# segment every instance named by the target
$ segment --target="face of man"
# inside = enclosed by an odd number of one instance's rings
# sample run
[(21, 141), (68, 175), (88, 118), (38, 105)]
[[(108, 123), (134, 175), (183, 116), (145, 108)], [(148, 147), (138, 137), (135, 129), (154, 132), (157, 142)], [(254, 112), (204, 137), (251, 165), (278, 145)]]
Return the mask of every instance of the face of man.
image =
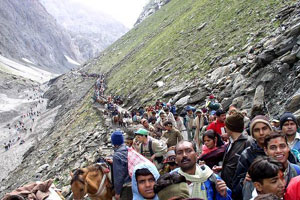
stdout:
[(172, 124), (166, 124), (168, 125), (164, 126), (167, 131), (168, 129), (168, 131), (172, 130)]
[(146, 199), (150, 199), (154, 198), (155, 195), (154, 190), (155, 179), (153, 175), (141, 176), (141, 175), (137, 177), (137, 181), (138, 189), (139, 193)]
[(266, 136), (270, 135), (271, 131), (271, 130), (267, 124), (260, 122), (259, 122), (255, 124), (252, 131), (253, 132), (253, 136), (257, 142), (259, 146), (263, 147), (264, 143), (264, 140)]
[(145, 120), (143, 123), (143, 126), (146, 128), (150, 127), (149, 126), (148, 121)]
[(202, 113), (200, 112), (196, 112), (196, 115), (199, 117), (201, 117)]
[(136, 139), (141, 143), (144, 143), (144, 141), (146, 137), (141, 135), (136, 135)]
[(177, 145), (176, 152), (176, 162), (179, 167), (185, 172), (186, 171), (194, 168), (196, 164), (197, 159), (197, 155), (193, 147), (192, 143), (185, 141)]
[(224, 123), (226, 118), (226, 114), (222, 114), (219, 116), (217, 116), (217, 120), (220, 122), (223, 122)]
[(284, 194), (285, 190), (285, 186), (286, 182), (285, 183), (283, 172), (281, 171), (279, 171), (277, 176), (275, 177), (264, 179), (263, 178), (262, 184), (258, 182), (256, 182), (254, 183), (255, 187), (260, 194), (266, 194), (270, 193), (274, 194), (280, 198), (282, 198)]
[(265, 148), (265, 151), (267, 155), (275, 159), (281, 163), (285, 166), (286, 166), (289, 154), (290, 149), (286, 143), (285, 139), (281, 137), (276, 137), (278, 138), (271, 139), (268, 144), (267, 148)]
[(186, 112), (190, 115), (194, 114), (193, 113), (193, 112), (194, 111), (190, 110)]
[(285, 134), (287, 135), (285, 136), (291, 136), (295, 135), (297, 130), (297, 126), (295, 122), (293, 121), (287, 121), (283, 124), (282, 128), (282, 132)]

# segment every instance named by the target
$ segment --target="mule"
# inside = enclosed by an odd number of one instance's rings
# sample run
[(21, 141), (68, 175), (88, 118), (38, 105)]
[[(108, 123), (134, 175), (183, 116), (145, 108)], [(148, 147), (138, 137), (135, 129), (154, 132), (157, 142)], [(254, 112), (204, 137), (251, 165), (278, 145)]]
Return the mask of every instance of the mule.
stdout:
[(72, 178), (71, 181), (71, 189), (73, 193), (73, 199), (76, 200), (83, 200), (86, 194), (93, 200), (112, 200), (114, 193), (111, 182), (109, 179), (109, 175), (106, 173), (110, 171), (109, 170), (107, 165), (102, 163), (103, 164), (96, 164), (86, 167), (88, 168), (83, 168), (77, 169), (74, 173), (73, 175), (72, 171), (70, 174)]

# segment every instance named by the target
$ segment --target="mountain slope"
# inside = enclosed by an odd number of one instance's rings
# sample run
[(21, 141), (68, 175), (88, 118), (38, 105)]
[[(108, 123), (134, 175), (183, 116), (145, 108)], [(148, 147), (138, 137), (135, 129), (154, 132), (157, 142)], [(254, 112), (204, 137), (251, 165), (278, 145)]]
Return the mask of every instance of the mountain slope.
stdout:
[(80, 62), (82, 61), (78, 49), (73, 44), (69, 35), (64, 30), (64, 29), (57, 24), (52, 16), (50, 16), (38, 0), (24, 0), (20, 1), (16, 0), (2, 0), (0, 8), (0, 51), (3, 56), (10, 58), (21, 60), (24, 58), (32, 62), (36, 65), (40, 66), (42, 69), (57, 73), (65, 72), (77, 65), (72, 64), (67, 60), (66, 56), (76, 61)]
[(48, 12), (56, 19), (58, 24), (62, 25), (70, 34), (73, 41), (79, 49), (84, 59), (87, 60), (99, 55), (99, 53), (129, 30), (122, 24), (111, 17), (100, 12), (97, 12), (90, 9), (77, 2), (72, 1), (68, 0), (61, 1), (57, 0), (40, 0)]
[[(300, 91), (300, 47), (300, 25), (298, 16), (300, 12), (300, 2), (290, 1), (251, 1), (216, 1), (173, 0), (146, 19), (102, 53), (99, 57), (87, 63), (78, 71), (73, 71), (50, 81), (51, 87), (45, 96), (49, 99), (48, 107), (62, 106), (53, 128), (47, 133), (49, 137), (39, 142), (35, 149), (28, 153), (19, 167), (5, 179), (1, 183), (1, 196), (5, 192), (13, 189), (22, 184), (38, 179), (54, 178), (57, 185), (63, 188), (66, 197), (70, 194), (69, 173), (72, 168), (87, 166), (106, 150), (112, 150), (108, 145), (111, 129), (105, 122), (105, 115), (94, 110), (91, 100), (94, 90), (93, 85), (96, 80), (80, 76), (79, 72), (100, 73), (105, 72), (108, 85), (107, 94), (117, 93), (125, 97), (125, 106), (134, 107), (151, 103), (158, 98), (175, 103), (180, 110), (188, 104), (200, 107), (205, 101), (206, 96), (212, 93), (220, 100), (225, 110), (231, 104), (256, 114), (261, 112), (273, 116), (287, 110), (296, 113), (300, 119), (299, 105)], [(163, 86), (157, 86), (158, 81), (164, 82)]]
[[(163, 92), (171, 87), (183, 82), (200, 78), (204, 76), (210, 69), (215, 68), (221, 63), (226, 61), (233, 56), (245, 51), (271, 31), (275, 31), (280, 22), (275, 20), (276, 12), (280, 10), (282, 6), (291, 4), (295, 1), (286, 1), (282, 2), (274, 1), (260, 1), (250, 2), (246, 0), (240, 1), (235, 0), (227, 1), (218, 0), (214, 1), (172, 0), (153, 15), (144, 20), (141, 24), (137, 26), (101, 54), (96, 65), (92, 66), (89, 71), (94, 72), (98, 71), (109, 72), (108, 81), (108, 88), (110, 92), (125, 96), (143, 102), (149, 101), (153, 102), (156, 96), (161, 96)], [(161, 88), (157, 88), (156, 81), (161, 80), (166, 84)], [(138, 90), (142, 84), (146, 89)]]

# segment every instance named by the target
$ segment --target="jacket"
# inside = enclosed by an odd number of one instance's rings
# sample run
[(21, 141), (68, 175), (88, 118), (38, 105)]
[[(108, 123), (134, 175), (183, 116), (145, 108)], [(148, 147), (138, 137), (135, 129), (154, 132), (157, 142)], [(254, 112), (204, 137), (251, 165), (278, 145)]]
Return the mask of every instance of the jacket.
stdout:
[(179, 141), (183, 140), (183, 137), (179, 131), (180, 130), (178, 130), (174, 128), (173, 128), (169, 131), (167, 130), (163, 132), (162, 138), (163, 137), (167, 139), (167, 142), (166, 143), (168, 148), (172, 146), (175, 146)]
[(284, 199), (287, 200), (299, 200), (300, 198), (300, 176), (296, 176), (298, 177), (293, 178), (290, 182), (287, 188)]
[(241, 154), (236, 168), (236, 172), (232, 181), (233, 185), (233, 192), (236, 198), (234, 199), (243, 199), (242, 194), (243, 182), (249, 167), (256, 157), (261, 156), (266, 156), (266, 155), (263, 149), (258, 146), (256, 142), (253, 142), (250, 147), (246, 148)]
[[(222, 197), (219, 193), (217, 193), (215, 188), (214, 187), (214, 183), (213, 183), (209, 180), (205, 181), (204, 183), (207, 194), (207, 199), (210, 200), (229, 200), (233, 199), (231, 197), (231, 191), (227, 186), (227, 195), (226, 197)], [(178, 173), (179, 168), (177, 168), (170, 172), (171, 173)], [(215, 174), (217, 179), (220, 180), (222, 179), (217, 175)]]
[(113, 175), (114, 181), (113, 179), (115, 192), (117, 194), (121, 194), (121, 189), (122, 191), (123, 184), (127, 183), (131, 181), (130, 178), (128, 171), (128, 150), (124, 143), (115, 150), (113, 157)]
[(222, 167), (221, 178), (225, 181), (227, 186), (232, 190), (233, 188), (233, 180), (237, 167), (240, 156), (244, 149), (245, 149), (250, 146), (253, 141), (251, 138), (243, 134), (241, 134), (234, 142), (228, 145), (224, 155)]
[[(138, 188), (135, 174), (136, 170), (145, 168), (149, 170), (155, 178), (156, 182), (159, 177), (160, 176), (158, 171), (156, 167), (152, 164), (146, 163), (141, 163), (137, 165), (134, 168), (132, 176), (132, 186), (133, 200), (144, 200), (143, 196), (141, 196), (138, 190)], [(154, 200), (159, 200), (157, 195), (155, 195)]]
[(225, 123), (223, 122), (221, 122), (217, 120), (211, 123), (207, 126), (206, 130), (210, 130), (211, 129), (213, 130), (220, 135), (222, 135), (222, 128), (226, 127), (225, 126)]

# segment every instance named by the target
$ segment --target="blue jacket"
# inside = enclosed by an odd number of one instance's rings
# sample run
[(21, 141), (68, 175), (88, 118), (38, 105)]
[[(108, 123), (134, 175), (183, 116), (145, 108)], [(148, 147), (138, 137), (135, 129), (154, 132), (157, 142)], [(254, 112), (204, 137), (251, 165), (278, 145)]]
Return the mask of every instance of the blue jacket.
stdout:
[[(144, 200), (144, 199), (140, 194), (138, 190), (136, 179), (136, 178), (135, 174), (136, 170), (145, 168), (149, 170), (155, 178), (156, 182), (159, 177), (160, 176), (158, 171), (154, 164), (146, 163), (141, 163), (137, 165), (134, 168), (132, 176), (132, 186), (133, 200)], [(158, 196), (156, 194), (155, 197), (154, 196), (153, 200), (159, 200)]]
[[(226, 197), (222, 197), (217, 191), (217, 194), (215, 194), (215, 190), (214, 189), (211, 181), (209, 180), (205, 181), (204, 183), (207, 194), (207, 199), (210, 200), (229, 200), (233, 199), (231, 197), (231, 191), (227, 186), (227, 195)], [(175, 168), (177, 169), (175, 169), (170, 173), (178, 173), (179, 168)], [(217, 174), (216, 176), (218, 180), (222, 180)], [(216, 198), (213, 197), (215, 196)]]
[(127, 183), (131, 181), (130, 178), (128, 171), (128, 150), (125, 144), (122, 144), (119, 148), (115, 150), (115, 152), (113, 156), (113, 174), (115, 194), (121, 194), (121, 191), (124, 183)]

